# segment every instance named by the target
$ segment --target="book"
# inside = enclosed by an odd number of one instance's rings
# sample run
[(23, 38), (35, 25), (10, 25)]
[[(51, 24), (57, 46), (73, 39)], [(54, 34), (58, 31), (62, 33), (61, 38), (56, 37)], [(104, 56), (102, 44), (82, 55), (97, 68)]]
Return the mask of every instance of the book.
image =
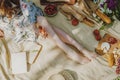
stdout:
[(12, 74), (17, 74), (26, 73), (27, 71), (27, 63), (26, 52), (20, 52), (16, 53), (12, 53), (11, 56), (11, 64)]

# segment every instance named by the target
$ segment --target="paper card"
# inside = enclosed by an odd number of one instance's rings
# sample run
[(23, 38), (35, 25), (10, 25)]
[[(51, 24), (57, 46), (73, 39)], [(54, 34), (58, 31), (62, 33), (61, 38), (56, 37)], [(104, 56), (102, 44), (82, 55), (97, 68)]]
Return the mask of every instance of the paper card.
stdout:
[(20, 52), (18, 53), (12, 53), (11, 56), (11, 64), (12, 72), (13, 74), (17, 74), (26, 73), (27, 71), (27, 65), (26, 52)]
[[(42, 48), (42, 45), (38, 45), (37, 43), (33, 42), (26, 42), (24, 45), (26, 46), (23, 48), (25, 49), (23, 50), (28, 52), (28, 63), (32, 64), (33, 63), (35, 62), (38, 56), (39, 55)], [(27, 45), (25, 45), (25, 44), (26, 44)]]

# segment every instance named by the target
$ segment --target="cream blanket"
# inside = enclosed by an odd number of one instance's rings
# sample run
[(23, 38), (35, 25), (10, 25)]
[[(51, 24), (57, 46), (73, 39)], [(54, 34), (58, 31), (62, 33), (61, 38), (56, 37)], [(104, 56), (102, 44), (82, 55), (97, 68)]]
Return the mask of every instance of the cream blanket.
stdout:
[[(53, 74), (57, 73), (62, 70), (64, 69), (68, 69), (72, 70), (76, 72), (78, 76), (78, 80), (112, 80), (116, 77), (118, 76), (115, 72), (115, 66), (111, 68), (112, 67), (108, 67), (108, 64), (106, 60), (100, 56), (90, 62), (90, 63), (83, 65), (78, 64), (71, 60), (67, 58), (63, 51), (59, 48), (56, 45), (52, 39), (45, 39), (45, 40), (40, 37), (39, 36), (38, 42), (43, 45), (43, 49), (40, 54), (40, 55), (37, 60), (37, 62), (31, 65), (30, 70), (29, 72), (24, 74), (14, 75), (9, 74), (9, 70), (7, 68), (5, 56), (6, 56), (6, 51), (2, 42), (1, 40), (0, 45), (1, 46), (0, 53), (0, 80), (48, 80), (49, 77)], [(92, 35), (92, 32), (93, 28), (91, 28), (81, 23), (76, 27), (72, 27), (71, 25), (62, 14), (58, 13), (58, 15), (54, 17), (47, 17), (48, 21), (52, 24), (63, 30), (71, 36), (86, 48), (92, 51), (94, 51), (94, 49), (97, 45), (98, 42), (96, 41)], [(10, 51), (14, 50), (13, 49), (13, 47), (15, 51), (20, 51), (22, 47), (12, 41), (8, 40), (10, 39), (5, 39), (7, 40)], [(39, 0), (33, 0), (33, 2), (35, 2), (37, 6), (40, 6), (39, 3), (40, 3)], [(40, 7), (44, 8), (44, 6), (42, 6)], [(102, 33), (104, 34), (104, 30)]]

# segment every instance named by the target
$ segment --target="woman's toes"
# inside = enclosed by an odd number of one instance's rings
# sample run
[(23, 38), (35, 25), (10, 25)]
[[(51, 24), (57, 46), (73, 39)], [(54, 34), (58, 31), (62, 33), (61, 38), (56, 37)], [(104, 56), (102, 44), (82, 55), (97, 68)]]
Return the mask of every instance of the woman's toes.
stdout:
[(98, 55), (96, 53), (92, 53), (91, 55), (92, 59), (96, 58)]
[(87, 63), (91, 61), (89, 58), (85, 57), (80, 61), (78, 61), (82, 64), (83, 64)]

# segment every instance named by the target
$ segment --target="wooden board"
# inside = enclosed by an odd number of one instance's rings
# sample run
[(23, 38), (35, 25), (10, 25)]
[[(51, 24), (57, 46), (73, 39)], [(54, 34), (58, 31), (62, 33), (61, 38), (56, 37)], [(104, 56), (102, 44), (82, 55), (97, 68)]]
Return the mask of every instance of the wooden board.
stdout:
[[(102, 38), (98, 44), (97, 48), (95, 50), (98, 54), (102, 55), (106, 54), (101, 50), (101, 46), (103, 42), (108, 42), (108, 38), (112, 37), (114, 37), (109, 34), (105, 34), (103, 38)], [(119, 48), (120, 50), (120, 40), (118, 39), (117, 38), (117, 43), (113, 44), (110, 44), (110, 48), (108, 52), (109, 53), (113, 53), (114, 48)]]

